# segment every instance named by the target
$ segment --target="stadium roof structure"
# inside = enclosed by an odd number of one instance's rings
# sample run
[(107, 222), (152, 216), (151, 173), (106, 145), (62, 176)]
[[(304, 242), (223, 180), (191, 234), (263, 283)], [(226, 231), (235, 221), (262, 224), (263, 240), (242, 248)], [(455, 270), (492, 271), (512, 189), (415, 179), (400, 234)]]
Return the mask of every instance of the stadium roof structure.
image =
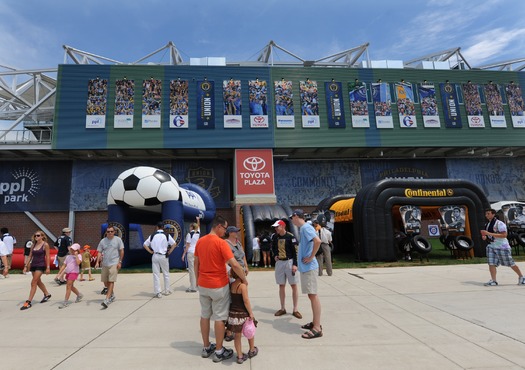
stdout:
[(455, 48), (449, 49), (434, 53), (410, 60), (404, 63), (404, 67), (415, 67), (419, 63), (424, 61), (437, 62), (448, 62), (452, 69), (472, 69), (470, 65), (461, 53), (461, 47), (457, 47)]

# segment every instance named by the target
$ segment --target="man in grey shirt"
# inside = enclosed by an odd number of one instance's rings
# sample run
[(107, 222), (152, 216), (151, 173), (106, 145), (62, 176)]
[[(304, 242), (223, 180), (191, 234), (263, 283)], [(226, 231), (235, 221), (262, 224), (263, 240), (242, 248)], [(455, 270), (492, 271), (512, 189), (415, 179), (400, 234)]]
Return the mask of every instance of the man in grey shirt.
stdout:
[(102, 259), (101, 281), (104, 283), (106, 292), (106, 297), (102, 303), (103, 308), (108, 308), (109, 304), (114, 301), (115, 298), (113, 293), (114, 289), (114, 285), (117, 280), (118, 271), (119, 271), (122, 265), (122, 261), (124, 256), (124, 245), (122, 239), (115, 235), (115, 227), (110, 225), (106, 231), (106, 237), (101, 240), (97, 248), (98, 253), (95, 268), (99, 267), (100, 260)]

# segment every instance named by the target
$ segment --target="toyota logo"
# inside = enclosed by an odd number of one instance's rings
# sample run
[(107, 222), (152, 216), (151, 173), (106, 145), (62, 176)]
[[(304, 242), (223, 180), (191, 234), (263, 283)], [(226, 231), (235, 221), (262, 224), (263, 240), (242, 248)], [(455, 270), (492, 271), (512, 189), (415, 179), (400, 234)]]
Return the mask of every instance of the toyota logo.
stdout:
[(266, 165), (265, 160), (259, 157), (249, 157), (244, 160), (243, 165), (246, 170), (254, 172), (259, 171), (260, 171), (265, 168)]

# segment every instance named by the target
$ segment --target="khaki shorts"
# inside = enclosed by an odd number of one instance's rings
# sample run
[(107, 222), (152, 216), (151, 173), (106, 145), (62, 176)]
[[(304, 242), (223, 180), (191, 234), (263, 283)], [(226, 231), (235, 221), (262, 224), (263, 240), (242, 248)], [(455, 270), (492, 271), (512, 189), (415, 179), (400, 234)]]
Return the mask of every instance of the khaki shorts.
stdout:
[(319, 270), (315, 269), (307, 272), (301, 273), (301, 289), (303, 294), (317, 294), (317, 277), (318, 271)]
[(299, 281), (297, 274), (292, 276), (293, 259), (281, 261), (280, 260), (276, 261), (275, 266), (275, 280), (278, 285), (285, 285), (287, 280), (290, 285), (296, 285)]
[(230, 288), (228, 284), (223, 287), (214, 289), (199, 287), (198, 286), (201, 309), (201, 317), (205, 319), (210, 319), (214, 321), (224, 321), (228, 318), (231, 299), (230, 296)]
[(101, 271), (101, 281), (104, 283), (112, 282), (116, 282), (118, 273), (117, 265), (113, 265), (111, 266), (102, 266)]

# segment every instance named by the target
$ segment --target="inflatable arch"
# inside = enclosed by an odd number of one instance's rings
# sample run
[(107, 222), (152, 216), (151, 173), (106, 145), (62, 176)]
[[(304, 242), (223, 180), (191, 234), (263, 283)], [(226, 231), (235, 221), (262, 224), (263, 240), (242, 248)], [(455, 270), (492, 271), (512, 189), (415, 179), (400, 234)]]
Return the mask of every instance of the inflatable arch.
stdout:
[(201, 227), (205, 226), (209, 229), (210, 224), (215, 216), (216, 211), (215, 204), (210, 194), (200, 186), (189, 183), (179, 185), (175, 179), (168, 173), (157, 168), (141, 166), (126, 170), (119, 175), (108, 191), (108, 225), (114, 226), (124, 241), (125, 251), (123, 267), (147, 263), (152, 259), (149, 253), (142, 247), (142, 243), (130, 243), (130, 223), (154, 225), (161, 221), (170, 227), (173, 238), (178, 246), (169, 257), (170, 268), (185, 268), (185, 264), (181, 259), (184, 243), (184, 221), (193, 222), (197, 217), (201, 217)]
[(426, 206), (463, 205), (466, 209), (468, 224), (474, 244), (474, 256), (481, 257), (485, 255), (485, 249), (478, 231), (485, 225), (484, 209), (489, 208), (490, 204), (480, 187), (473, 183), (465, 180), (442, 179), (406, 180), (393, 180), (387, 179), (367, 185), (359, 191), (353, 203), (353, 216), (356, 253), (359, 260), (364, 261), (393, 261), (397, 259), (397, 251), (394, 240), (393, 208), (403, 205)]
[(334, 248), (332, 253), (354, 253), (354, 234), (353, 227), (349, 227), (349, 223), (353, 222), (352, 206), (355, 198), (355, 194), (344, 194), (326, 198), (321, 201), (312, 215), (317, 215), (316, 218), (321, 225), (325, 220), (326, 226), (332, 229), (332, 236)]

